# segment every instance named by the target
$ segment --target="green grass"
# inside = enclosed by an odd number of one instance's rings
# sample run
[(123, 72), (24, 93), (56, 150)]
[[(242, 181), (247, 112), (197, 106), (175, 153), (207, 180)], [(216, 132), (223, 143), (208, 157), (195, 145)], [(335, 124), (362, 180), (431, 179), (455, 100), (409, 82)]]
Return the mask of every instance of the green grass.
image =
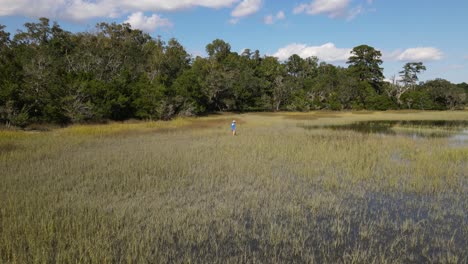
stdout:
[[(453, 146), (447, 138), (426, 138), (414, 139), (403, 136), (387, 136), (321, 129), (304, 129), (300, 127), (348, 123), (367, 120), (468, 120), (468, 112), (391, 112), (295, 113), (224, 115), (183, 119), (167, 122), (133, 122), (86, 126), (76, 126), (44, 132), (0, 131), (0, 263), (147, 263), (292, 263), (468, 263), (468, 149), (467, 145)], [(232, 137), (228, 127), (234, 117), (238, 122), (238, 136)]]

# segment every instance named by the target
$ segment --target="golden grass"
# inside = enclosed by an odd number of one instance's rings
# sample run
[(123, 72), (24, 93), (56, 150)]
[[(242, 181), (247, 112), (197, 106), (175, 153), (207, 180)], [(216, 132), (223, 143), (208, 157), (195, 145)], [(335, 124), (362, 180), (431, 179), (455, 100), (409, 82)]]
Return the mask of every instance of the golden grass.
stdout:
[[(283, 113), (267, 115), (261, 113), (216, 115), (200, 118), (181, 118), (167, 122), (128, 122), (103, 125), (80, 125), (38, 133), (0, 130), (0, 166), (3, 172), (0, 187), (0, 262), (11, 263), (55, 262), (60, 263), (189, 263), (243, 263), (247, 262), (276, 263), (405, 263), (412, 262), (463, 263), (468, 261), (468, 194), (468, 148), (464, 146), (454, 148), (447, 138), (411, 138), (403, 136), (387, 136), (321, 129), (305, 130), (300, 125), (342, 124), (365, 120), (468, 120), (468, 111), (407, 113), (391, 112), (362, 113), (342, 112)], [(229, 126), (232, 119), (238, 120), (239, 136), (231, 136)]]

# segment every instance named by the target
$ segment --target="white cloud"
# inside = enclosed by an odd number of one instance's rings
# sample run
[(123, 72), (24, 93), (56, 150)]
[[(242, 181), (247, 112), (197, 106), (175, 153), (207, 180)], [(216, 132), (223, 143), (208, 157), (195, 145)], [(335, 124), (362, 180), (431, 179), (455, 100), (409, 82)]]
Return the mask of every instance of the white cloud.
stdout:
[(151, 0), (99, 0), (102, 1), (109, 1), (116, 2), (120, 5), (126, 6), (130, 8), (142, 10), (161, 11), (171, 11), (189, 8), (195, 7), (218, 8), (230, 7), (240, 0)]
[(262, 0), (244, 0), (231, 12), (231, 16), (238, 18), (241, 17), (247, 16), (255, 13), (260, 10), (262, 4)]
[(282, 11), (280, 11), (274, 16), (271, 14), (264, 17), (264, 23), (270, 25), (275, 23), (276, 21), (285, 19), (286, 17), (284, 12)]
[(410, 48), (403, 50), (396, 50), (388, 54), (384, 54), (384, 59), (387, 59), (401, 61), (428, 61), (441, 60), (443, 57), (443, 52), (436, 48), (432, 47), (417, 47), (415, 48)]
[(276, 15), (276, 19), (278, 20), (282, 20), (286, 18), (285, 13), (283, 11), (279, 11)]
[(20, 15), (37, 17), (44, 16), (54, 16), (59, 13), (62, 7), (66, 5), (65, 0), (39, 0), (35, 1), (31, 0), (0, 0), (0, 16)]
[(465, 55), (464, 58), (466, 60), (468, 60), (468, 55)]
[(118, 17), (121, 12), (118, 7), (111, 2), (105, 1), (99, 1), (93, 2), (78, 0), (74, 0), (70, 2), (69, 1), (69, 5), (65, 6), (62, 14), (57, 14), (57, 16), (65, 19), (69, 19), (77, 21), (83, 21), (92, 18), (103, 17), (107, 17), (114, 18)]
[(238, 23), (240, 19), (238, 18), (231, 18), (229, 21), (230, 24), (234, 25)]
[(365, 12), (365, 10), (361, 5), (359, 6), (358, 6), (349, 10), (347, 16), (347, 20), (349, 21), (353, 19), (357, 16)]
[(351, 0), (315, 0), (308, 4), (302, 4), (293, 9), (294, 14), (304, 13), (312, 15), (322, 14), (326, 14), (330, 17), (336, 17), (341, 16), (345, 14), (349, 4)]
[(264, 17), (264, 22), (265, 24), (269, 24), (270, 26), (270, 24), (274, 24), (274, 19), (273, 15), (268, 15)]
[(305, 13), (311, 15), (315, 15), (324, 14), (331, 18), (339, 18), (337, 17), (345, 18), (349, 21), (360, 15), (370, 11), (376, 11), (367, 7), (368, 6), (373, 4), (373, 0), (366, 0), (367, 6), (365, 7), (364, 0), (360, 0), (361, 3), (353, 7), (350, 6), (352, 0), (314, 0), (309, 3), (303, 3), (297, 6), (293, 9), (293, 13), (296, 14)]
[(153, 14), (149, 17), (144, 15), (143, 12), (138, 12), (131, 14), (126, 21), (123, 22), (128, 23), (132, 26), (132, 27), (149, 33), (154, 32), (156, 28), (167, 27), (172, 27), (172, 23), (167, 19), (166, 18), (162, 18), (158, 15), (157, 14)]
[(224, 8), (231, 7), (241, 0), (146, 0), (0, 0), (0, 16), (7, 16), (16, 15), (34, 17), (40, 17), (45, 16), (53, 19), (58, 18), (75, 21), (83, 21), (89, 19), (103, 17), (109, 17), (114, 18), (121, 15), (129, 14), (135, 12), (151, 12), (172, 11), (196, 7), (215, 8)]
[(327, 43), (320, 46), (309, 46), (302, 44), (293, 43), (285, 47), (279, 49), (273, 56), (281, 60), (285, 60), (291, 56), (291, 55), (296, 54), (303, 58), (314, 56), (318, 57), (321, 61), (331, 62), (346, 61), (350, 56), (351, 49), (347, 48), (338, 48), (332, 43)]

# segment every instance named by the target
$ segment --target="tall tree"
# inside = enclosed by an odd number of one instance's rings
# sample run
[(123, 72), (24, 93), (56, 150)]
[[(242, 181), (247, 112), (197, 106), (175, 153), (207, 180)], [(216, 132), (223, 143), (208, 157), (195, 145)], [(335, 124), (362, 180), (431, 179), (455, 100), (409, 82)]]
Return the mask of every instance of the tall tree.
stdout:
[(50, 121), (46, 116), (54, 115), (58, 113), (55, 102), (59, 95), (54, 92), (60, 82), (59, 77), (61, 57), (55, 57), (49, 44), (52, 38), (52, 30), (49, 23), (49, 19), (45, 18), (40, 18), (38, 23), (27, 23), (24, 25), (27, 30), (18, 32), (13, 39), (15, 56), (22, 69), (22, 82), (19, 88), (19, 95), (23, 105), (27, 105), (29, 115), (37, 121)]
[(262, 60), (258, 70), (261, 77), (263, 81), (263, 94), (262, 103), (265, 109), (272, 110), (279, 110), (281, 106), (284, 102), (288, 95), (287, 91), (288, 87), (284, 85), (284, 80), (287, 73), (284, 65), (280, 63), (276, 57), (266, 56)]
[(380, 66), (383, 62), (381, 59), (381, 52), (368, 45), (359, 45), (361, 46), (354, 47), (348, 60), (349, 68), (357, 77), (361, 81), (366, 81), (372, 85), (378, 91), (381, 84), (384, 78), (383, 74), (383, 70)]
[(162, 67), (162, 71), (165, 76), (164, 84), (168, 87), (170, 87), (175, 79), (179, 76), (186, 70), (189, 68), (190, 60), (191, 60), (190, 56), (185, 49), (176, 39), (173, 38), (168, 41), (167, 47), (165, 48), (164, 59)]
[(418, 79), (418, 74), (422, 71), (426, 70), (426, 68), (422, 62), (411, 62), (407, 63), (403, 66), (403, 70), (399, 72), (401, 79), (401, 85), (397, 82), (395, 77), (393, 77), (393, 82), (389, 86), (392, 94), (395, 98), (398, 104), (402, 106), (401, 96), (408, 91), (413, 88), (416, 83)]
[(12, 62), (13, 62), (13, 58), (10, 47), (10, 34), (4, 30), (5, 26), (0, 24), (0, 122), (4, 122), (9, 123), (11, 117), (15, 110), (14, 107), (14, 99), (13, 93), (16, 87), (15, 83), (16, 79), (12, 78), (15, 72)]
[(230, 44), (220, 39), (216, 39), (211, 43), (206, 46), (206, 50), (210, 58), (217, 60), (219, 62), (223, 61), (231, 52), (231, 48)]
[(303, 77), (305, 72), (306, 66), (306, 61), (296, 54), (294, 54), (290, 56), (286, 62), (286, 68), (289, 75), (296, 77)]
[(417, 84), (418, 74), (427, 68), (420, 62), (407, 63), (400, 72), (403, 82), (383, 83), (381, 53), (370, 46), (362, 45), (354, 48), (348, 61), (349, 68), (339, 67), (319, 61), (316, 57), (302, 58), (295, 54), (282, 63), (272, 56), (261, 57), (259, 50), (247, 49), (240, 54), (231, 51), (230, 44), (217, 38), (206, 46), (207, 58), (198, 57), (193, 60), (182, 45), (175, 39), (164, 41), (159, 37), (154, 39), (140, 30), (132, 29), (129, 24), (99, 23), (94, 30), (82, 33), (65, 32), (57, 23), (52, 23), (46, 18), (40, 18), (37, 22), (28, 23), (11, 38), (4, 26), (0, 25), (0, 122), (21, 126), (31, 122), (75, 122), (94, 121), (106, 119), (121, 120), (129, 118), (156, 119), (169, 119), (177, 115), (193, 115), (212, 111), (291, 110), (307, 111), (311, 109), (373, 109), (382, 110), (400, 107), (424, 109), (457, 109), (466, 104), (467, 84), (456, 85), (444, 80), (429, 81), (424, 84)]
[(403, 66), (403, 70), (399, 72), (401, 78), (401, 82), (402, 82), (404, 86), (410, 86), (415, 85), (418, 80), (418, 74), (426, 70), (426, 68), (423, 64), (422, 62), (410, 62), (408, 63), (407, 63)]

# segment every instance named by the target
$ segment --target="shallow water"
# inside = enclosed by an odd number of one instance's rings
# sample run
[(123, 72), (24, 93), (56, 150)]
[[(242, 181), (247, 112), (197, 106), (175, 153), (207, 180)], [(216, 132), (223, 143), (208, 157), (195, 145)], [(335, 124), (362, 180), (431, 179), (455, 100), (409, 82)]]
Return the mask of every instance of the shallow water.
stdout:
[(317, 126), (302, 126), (306, 129), (312, 129), (325, 128), (335, 130), (341, 130), (354, 131), (366, 134), (399, 135), (408, 136), (414, 138), (429, 138), (444, 137), (448, 138), (457, 145), (461, 145), (468, 144), (468, 120), (393, 120), (389, 121), (383, 120), (379, 120), (375, 121), (362, 121), (349, 124), (339, 125)]

